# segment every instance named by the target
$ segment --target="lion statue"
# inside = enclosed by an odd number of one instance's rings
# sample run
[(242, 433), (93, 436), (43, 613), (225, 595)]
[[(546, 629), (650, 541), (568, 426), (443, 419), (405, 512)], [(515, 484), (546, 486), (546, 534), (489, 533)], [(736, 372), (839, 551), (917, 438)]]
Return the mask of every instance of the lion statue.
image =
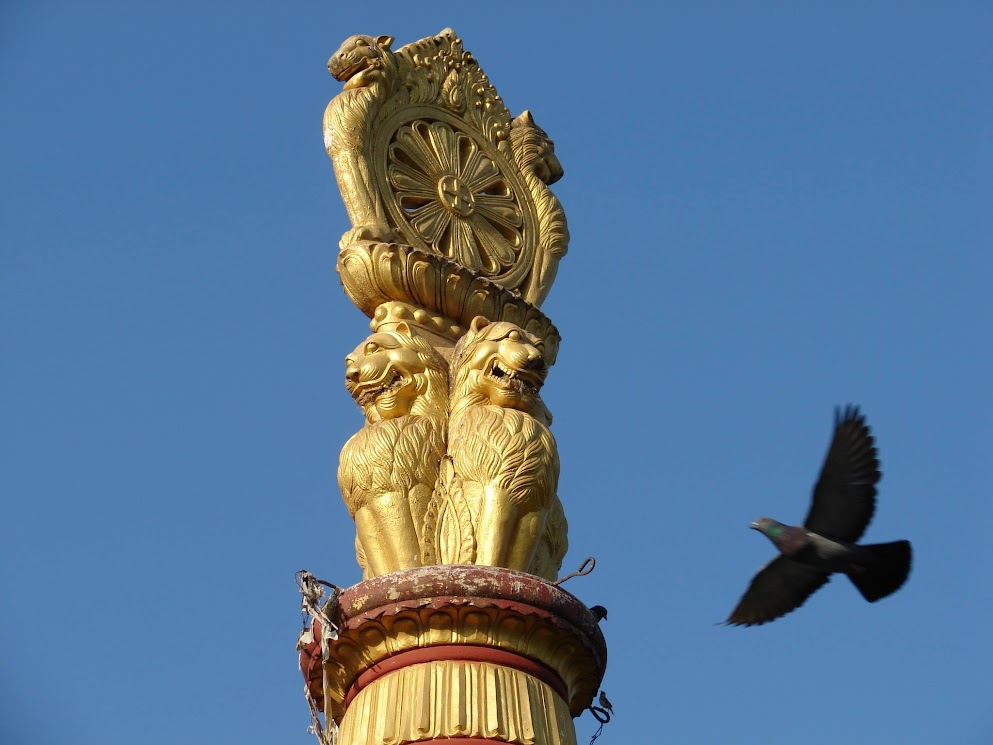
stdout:
[(447, 363), (425, 340), (413, 334), (406, 323), (398, 323), (393, 330), (373, 333), (346, 357), (346, 387), (365, 415), (367, 424), (347, 441), (339, 457), (338, 480), (345, 505), (357, 524), (357, 557), (367, 578), (422, 564), (421, 535), (425, 513), (438, 477), (439, 462), (445, 452), (448, 375)]
[(323, 125), (325, 148), (332, 161), (346, 209), (353, 227), (341, 237), (341, 248), (361, 240), (392, 242), (403, 239), (389, 219), (370, 164), (371, 139), (379, 117), (402, 105), (419, 103), (438, 84), (428, 76), (412, 77), (412, 70), (449, 49), (458, 41), (452, 29), (444, 29), (439, 35), (423, 39), (393, 51), (394, 37), (387, 35), (371, 36), (359, 34), (348, 37), (328, 60), (327, 66), (333, 77), (344, 84), (342, 91), (330, 101), (325, 111)]
[(358, 240), (387, 240), (396, 237), (389, 224), (363, 149), (369, 136), (374, 113), (396, 87), (401, 76), (401, 60), (390, 50), (395, 38), (387, 35), (376, 36), (354, 35), (345, 40), (328, 61), (328, 68), (334, 78), (345, 83), (343, 91), (330, 102), (325, 112), (323, 125), (326, 150), (333, 163), (346, 207), (354, 227), (342, 237), (342, 246)]
[[(556, 442), (549, 429), (551, 415), (538, 394), (548, 372), (540, 339), (509, 322), (491, 322), (479, 315), (455, 347), (451, 364), (448, 433), (448, 457), (472, 519), (475, 548), (474, 564), (506, 567), (528, 572), (532, 571), (556, 494), (559, 470)], [(544, 556), (545, 570), (554, 560)], [(551, 553), (564, 552), (557, 545)]]
[(535, 196), (535, 205), (537, 213), (539, 239), (534, 267), (528, 278), (525, 286), (520, 288), (522, 295), (535, 306), (540, 306), (550, 290), (556, 275), (561, 258), (567, 253), (570, 236), (564, 211), (559, 200), (547, 187), (562, 178), (564, 171), (554, 151), (554, 144), (542, 128), (536, 124), (530, 112), (526, 110), (513, 120), (510, 135), (510, 142), (515, 161), (529, 189)]

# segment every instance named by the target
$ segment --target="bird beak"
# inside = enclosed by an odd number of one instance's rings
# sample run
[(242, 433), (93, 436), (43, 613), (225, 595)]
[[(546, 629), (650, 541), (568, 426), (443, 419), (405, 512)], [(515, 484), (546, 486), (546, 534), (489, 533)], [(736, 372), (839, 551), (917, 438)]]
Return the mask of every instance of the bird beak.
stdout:
[(758, 521), (753, 521), (749, 526), (749, 528), (759, 530), (760, 528)]

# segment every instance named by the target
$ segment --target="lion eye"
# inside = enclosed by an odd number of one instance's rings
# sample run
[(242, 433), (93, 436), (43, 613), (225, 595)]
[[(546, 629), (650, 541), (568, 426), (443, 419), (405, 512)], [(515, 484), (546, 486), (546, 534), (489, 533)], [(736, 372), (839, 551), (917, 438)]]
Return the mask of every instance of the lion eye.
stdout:
[(373, 342), (370, 342), (365, 345), (364, 352), (365, 354), (370, 355), (376, 353), (379, 349), (379, 345)]
[(522, 339), (521, 335), (518, 331), (514, 330), (515, 331), (510, 331), (507, 338), (511, 341), (516, 342), (520, 342)]

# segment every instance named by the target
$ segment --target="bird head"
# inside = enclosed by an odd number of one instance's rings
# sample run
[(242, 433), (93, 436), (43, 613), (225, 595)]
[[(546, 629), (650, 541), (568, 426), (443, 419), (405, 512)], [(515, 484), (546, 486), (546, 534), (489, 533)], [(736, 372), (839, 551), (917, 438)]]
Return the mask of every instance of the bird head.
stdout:
[(803, 548), (808, 541), (804, 530), (784, 524), (767, 517), (762, 517), (752, 523), (750, 527), (759, 531), (764, 535), (785, 555), (792, 555)]
[(751, 523), (750, 528), (757, 530), (773, 540), (782, 535), (786, 526), (771, 518), (767, 517), (760, 517)]

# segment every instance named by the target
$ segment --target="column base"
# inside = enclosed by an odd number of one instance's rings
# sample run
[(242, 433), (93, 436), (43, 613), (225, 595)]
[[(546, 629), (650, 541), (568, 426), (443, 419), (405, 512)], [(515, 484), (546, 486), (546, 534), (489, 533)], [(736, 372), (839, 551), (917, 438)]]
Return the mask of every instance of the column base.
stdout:
[(332, 620), (338, 628), (338, 638), (329, 642), (327, 659), (323, 661), (319, 693), (326, 717), (339, 725), (338, 745), (397, 745), (457, 741), (457, 745), (512, 742), (516, 745), (576, 745), (573, 719), (589, 707), (597, 693), (606, 667), (606, 644), (593, 613), (571, 594), (538, 577), (511, 570), (486, 566), (442, 565), (400, 571), (360, 583), (342, 592)]

